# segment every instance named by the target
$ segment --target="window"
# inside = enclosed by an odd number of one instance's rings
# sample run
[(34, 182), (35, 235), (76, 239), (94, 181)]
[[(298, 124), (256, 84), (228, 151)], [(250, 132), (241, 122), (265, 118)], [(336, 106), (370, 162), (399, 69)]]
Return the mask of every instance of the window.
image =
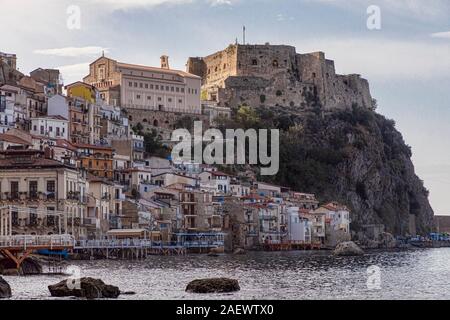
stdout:
[(180, 99), (177, 101), (181, 104), (182, 103), (182, 99)]
[(179, 92), (179, 89), (181, 88), (177, 87), (176, 88), (176, 92)]
[(32, 200), (33, 199), (37, 198), (38, 184), (38, 182), (36, 181), (30, 181), (29, 184), (29, 196)]
[(257, 59), (252, 59), (252, 65), (254, 66), (258, 65), (258, 63)]
[(133, 83), (131, 82), (129, 82), (129, 87), (132, 87), (133, 85)]
[(157, 90), (159, 90), (159, 85), (156, 85), (155, 88)]
[(43, 135), (45, 133), (44, 126), (40, 126), (40, 134)]
[(151, 100), (151, 96), (147, 96), (147, 100)]
[(53, 127), (51, 126), (49, 126), (49, 132), (53, 132)]
[(37, 126), (35, 124), (33, 127), (33, 131), (37, 131)]
[(11, 198), (14, 199), (18, 199), (19, 197), (19, 185), (18, 181), (11, 181), (10, 186), (11, 194)]
[(166, 86), (166, 91), (169, 91), (170, 90), (169, 87), (170, 86)]
[(139, 99), (142, 97), (139, 95), (137, 95), (136, 98)]
[(168, 102), (172, 102), (172, 98), (168, 98)]
[(146, 82), (145, 87), (147, 90), (149, 86)]
[(184, 93), (185, 92), (185, 88), (181, 88), (181, 92)]
[(160, 97), (158, 97), (158, 101), (162, 101), (162, 98)]
[(175, 92), (173, 91), (175, 90), (173, 86), (171, 88), (171, 92)]
[(152, 89), (154, 89), (154, 85), (152, 84), (150, 84), (150, 89), (154, 90)]
[(140, 83), (140, 88), (143, 88), (143, 83)]
[(58, 127), (56, 127), (56, 135), (59, 136), (60, 134), (60, 128)]
[(48, 181), (47, 182), (47, 192), (52, 193), (54, 193), (56, 189), (55, 188), (55, 182), (54, 180), (50, 180)]
[(136, 87), (138, 87), (138, 83), (136, 82), (134, 82), (134, 87), (138, 88)]

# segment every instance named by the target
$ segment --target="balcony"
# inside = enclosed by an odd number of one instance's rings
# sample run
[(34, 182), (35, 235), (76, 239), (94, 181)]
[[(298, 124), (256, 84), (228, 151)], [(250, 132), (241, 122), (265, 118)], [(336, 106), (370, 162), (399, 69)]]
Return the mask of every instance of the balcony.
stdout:
[(52, 201), (56, 200), (56, 196), (55, 192), (47, 192), (44, 196), (44, 200), (47, 201)]
[(79, 192), (75, 192), (71, 191), (67, 193), (66, 199), (69, 200), (74, 200), (79, 201), (80, 199), (80, 194)]
[(260, 219), (263, 220), (269, 221), (273, 221), (277, 220), (277, 217), (276, 216), (268, 215), (260, 215)]
[(105, 193), (103, 194), (101, 199), (104, 200), (111, 200), (111, 194), (107, 193)]

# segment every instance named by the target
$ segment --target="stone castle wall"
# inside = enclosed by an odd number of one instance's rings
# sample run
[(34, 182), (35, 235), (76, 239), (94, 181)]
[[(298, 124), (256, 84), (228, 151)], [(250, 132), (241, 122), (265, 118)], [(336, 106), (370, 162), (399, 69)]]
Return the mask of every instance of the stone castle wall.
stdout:
[(159, 135), (165, 140), (170, 140), (171, 132), (175, 129), (177, 129), (176, 124), (178, 120), (186, 116), (192, 117), (192, 119), (197, 120), (197, 119), (203, 122), (203, 128), (209, 128), (209, 118), (207, 115), (197, 114), (191, 114), (170, 112), (160, 111), (144, 110), (134, 109), (127, 109), (127, 115), (129, 120), (130, 128), (140, 123), (143, 127), (143, 132), (150, 132), (150, 130), (155, 129), (157, 130)]
[(307, 105), (313, 93), (317, 98), (325, 110), (340, 108), (350, 108), (354, 103), (367, 108), (372, 108), (372, 98), (367, 80), (363, 79), (358, 75), (336, 75), (334, 61), (326, 59), (323, 52), (300, 54), (296, 53), (295, 47), (282, 45), (270, 45), (231, 45), (226, 49), (213, 54), (204, 58), (190, 58), (187, 65), (188, 71), (202, 77), (203, 98), (215, 101), (221, 106), (236, 107), (243, 104), (254, 106), (264, 105), (269, 106), (297, 106), (301, 108)]

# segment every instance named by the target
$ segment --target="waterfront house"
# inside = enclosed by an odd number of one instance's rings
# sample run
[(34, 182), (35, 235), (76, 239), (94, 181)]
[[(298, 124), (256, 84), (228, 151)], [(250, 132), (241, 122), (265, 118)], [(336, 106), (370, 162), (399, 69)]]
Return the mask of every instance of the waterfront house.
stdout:
[(17, 234), (35, 234), (44, 235), (62, 232), (70, 233), (77, 237), (85, 236), (83, 221), (86, 209), (86, 181), (84, 173), (68, 162), (64, 163), (52, 159), (50, 153), (37, 150), (8, 150), (0, 153), (0, 199), (1, 205), (13, 206), (12, 217), (13, 231)]
[(288, 227), (287, 238), (288, 241), (293, 244), (298, 244), (311, 243), (311, 223), (307, 217), (302, 216), (300, 212), (298, 207), (288, 207), (287, 210), (287, 223)]

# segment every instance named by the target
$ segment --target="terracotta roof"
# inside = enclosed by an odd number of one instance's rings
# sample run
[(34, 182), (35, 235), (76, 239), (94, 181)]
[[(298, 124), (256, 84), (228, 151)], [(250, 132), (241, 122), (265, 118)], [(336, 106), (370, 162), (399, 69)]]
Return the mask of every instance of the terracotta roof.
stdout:
[(67, 140), (63, 139), (57, 139), (56, 142), (56, 146), (58, 147), (65, 148), (72, 151), (77, 151), (77, 148), (74, 147), (72, 143)]
[(3, 133), (1, 134), (0, 135), (0, 141), (5, 141), (11, 143), (25, 145), (31, 145), (26, 141), (17, 136), (6, 134), (8, 133)]
[(30, 168), (38, 170), (41, 168), (45, 168), (66, 167), (71, 168), (76, 171), (76, 168), (64, 164), (58, 161), (52, 159), (40, 158), (34, 158), (29, 162), (23, 162), (12, 159), (0, 159), (0, 169), (26, 169)]
[(91, 149), (108, 150), (113, 150), (113, 148), (109, 147), (93, 145), (90, 144), (76, 143), (72, 145), (74, 145), (77, 148)]
[(230, 176), (230, 175), (221, 171), (211, 171), (210, 173), (215, 176)]
[(33, 119), (49, 119), (60, 120), (65, 120), (65, 121), (69, 120), (64, 117), (60, 115), (49, 115), (47, 116), (37, 117)]
[(175, 75), (181, 76), (182, 77), (186, 77), (198, 79), (201, 79), (201, 77), (182, 71), (178, 70), (169, 69), (154, 67), (140, 65), (117, 62), (117, 67), (120, 68), (128, 68), (137, 69), (145, 71), (152, 71), (156, 72), (169, 73)]

